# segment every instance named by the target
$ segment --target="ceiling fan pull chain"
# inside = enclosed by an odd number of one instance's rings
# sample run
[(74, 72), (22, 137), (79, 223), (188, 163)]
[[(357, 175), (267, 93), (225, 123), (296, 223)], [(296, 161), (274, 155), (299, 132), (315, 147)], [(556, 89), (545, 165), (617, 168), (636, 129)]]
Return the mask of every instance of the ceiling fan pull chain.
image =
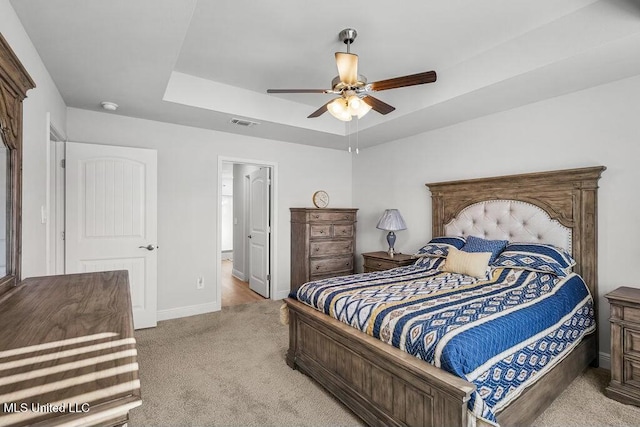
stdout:
[(356, 148), (355, 150), (357, 156), (359, 153), (359, 119), (360, 118), (356, 117)]

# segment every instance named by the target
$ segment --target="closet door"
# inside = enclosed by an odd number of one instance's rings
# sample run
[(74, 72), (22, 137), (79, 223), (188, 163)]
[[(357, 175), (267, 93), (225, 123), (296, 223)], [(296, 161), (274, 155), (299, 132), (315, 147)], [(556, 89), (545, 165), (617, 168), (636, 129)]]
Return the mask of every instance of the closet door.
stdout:
[(157, 326), (157, 154), (156, 150), (78, 143), (66, 143), (66, 199), (65, 274), (115, 270), (128, 270), (129, 276), (135, 329)]

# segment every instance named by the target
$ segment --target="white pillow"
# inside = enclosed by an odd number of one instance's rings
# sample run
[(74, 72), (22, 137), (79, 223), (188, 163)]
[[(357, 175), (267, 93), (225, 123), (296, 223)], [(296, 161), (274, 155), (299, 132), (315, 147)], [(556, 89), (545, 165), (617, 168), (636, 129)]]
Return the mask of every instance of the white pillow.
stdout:
[(454, 248), (450, 248), (444, 264), (441, 269), (443, 271), (463, 274), (479, 278), (485, 278), (486, 276), (488, 266), (492, 253), (490, 252), (465, 252)]

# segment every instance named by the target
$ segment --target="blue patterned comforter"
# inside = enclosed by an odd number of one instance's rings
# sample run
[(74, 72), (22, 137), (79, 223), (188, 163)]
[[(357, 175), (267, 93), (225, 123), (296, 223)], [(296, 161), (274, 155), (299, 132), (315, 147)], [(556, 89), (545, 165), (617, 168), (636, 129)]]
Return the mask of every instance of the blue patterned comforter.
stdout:
[(574, 274), (561, 278), (551, 274), (507, 268), (494, 268), (486, 280), (417, 266), (408, 266), (385, 271), (327, 279), (306, 283), (290, 296), (389, 344), (475, 384), (476, 389), (469, 403), (469, 409), (473, 416), (495, 423), (495, 413), (515, 398), (528, 386), (567, 355), (585, 335), (595, 330), (593, 301), (581, 277)]

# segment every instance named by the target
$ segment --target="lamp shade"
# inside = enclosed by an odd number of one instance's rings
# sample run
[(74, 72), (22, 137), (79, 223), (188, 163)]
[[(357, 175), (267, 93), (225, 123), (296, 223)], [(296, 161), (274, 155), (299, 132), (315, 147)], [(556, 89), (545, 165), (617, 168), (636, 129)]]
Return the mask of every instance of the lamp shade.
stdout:
[(400, 212), (396, 209), (387, 209), (383, 214), (378, 223), (376, 227), (377, 228), (382, 230), (391, 231), (405, 230), (407, 228), (404, 220)]

